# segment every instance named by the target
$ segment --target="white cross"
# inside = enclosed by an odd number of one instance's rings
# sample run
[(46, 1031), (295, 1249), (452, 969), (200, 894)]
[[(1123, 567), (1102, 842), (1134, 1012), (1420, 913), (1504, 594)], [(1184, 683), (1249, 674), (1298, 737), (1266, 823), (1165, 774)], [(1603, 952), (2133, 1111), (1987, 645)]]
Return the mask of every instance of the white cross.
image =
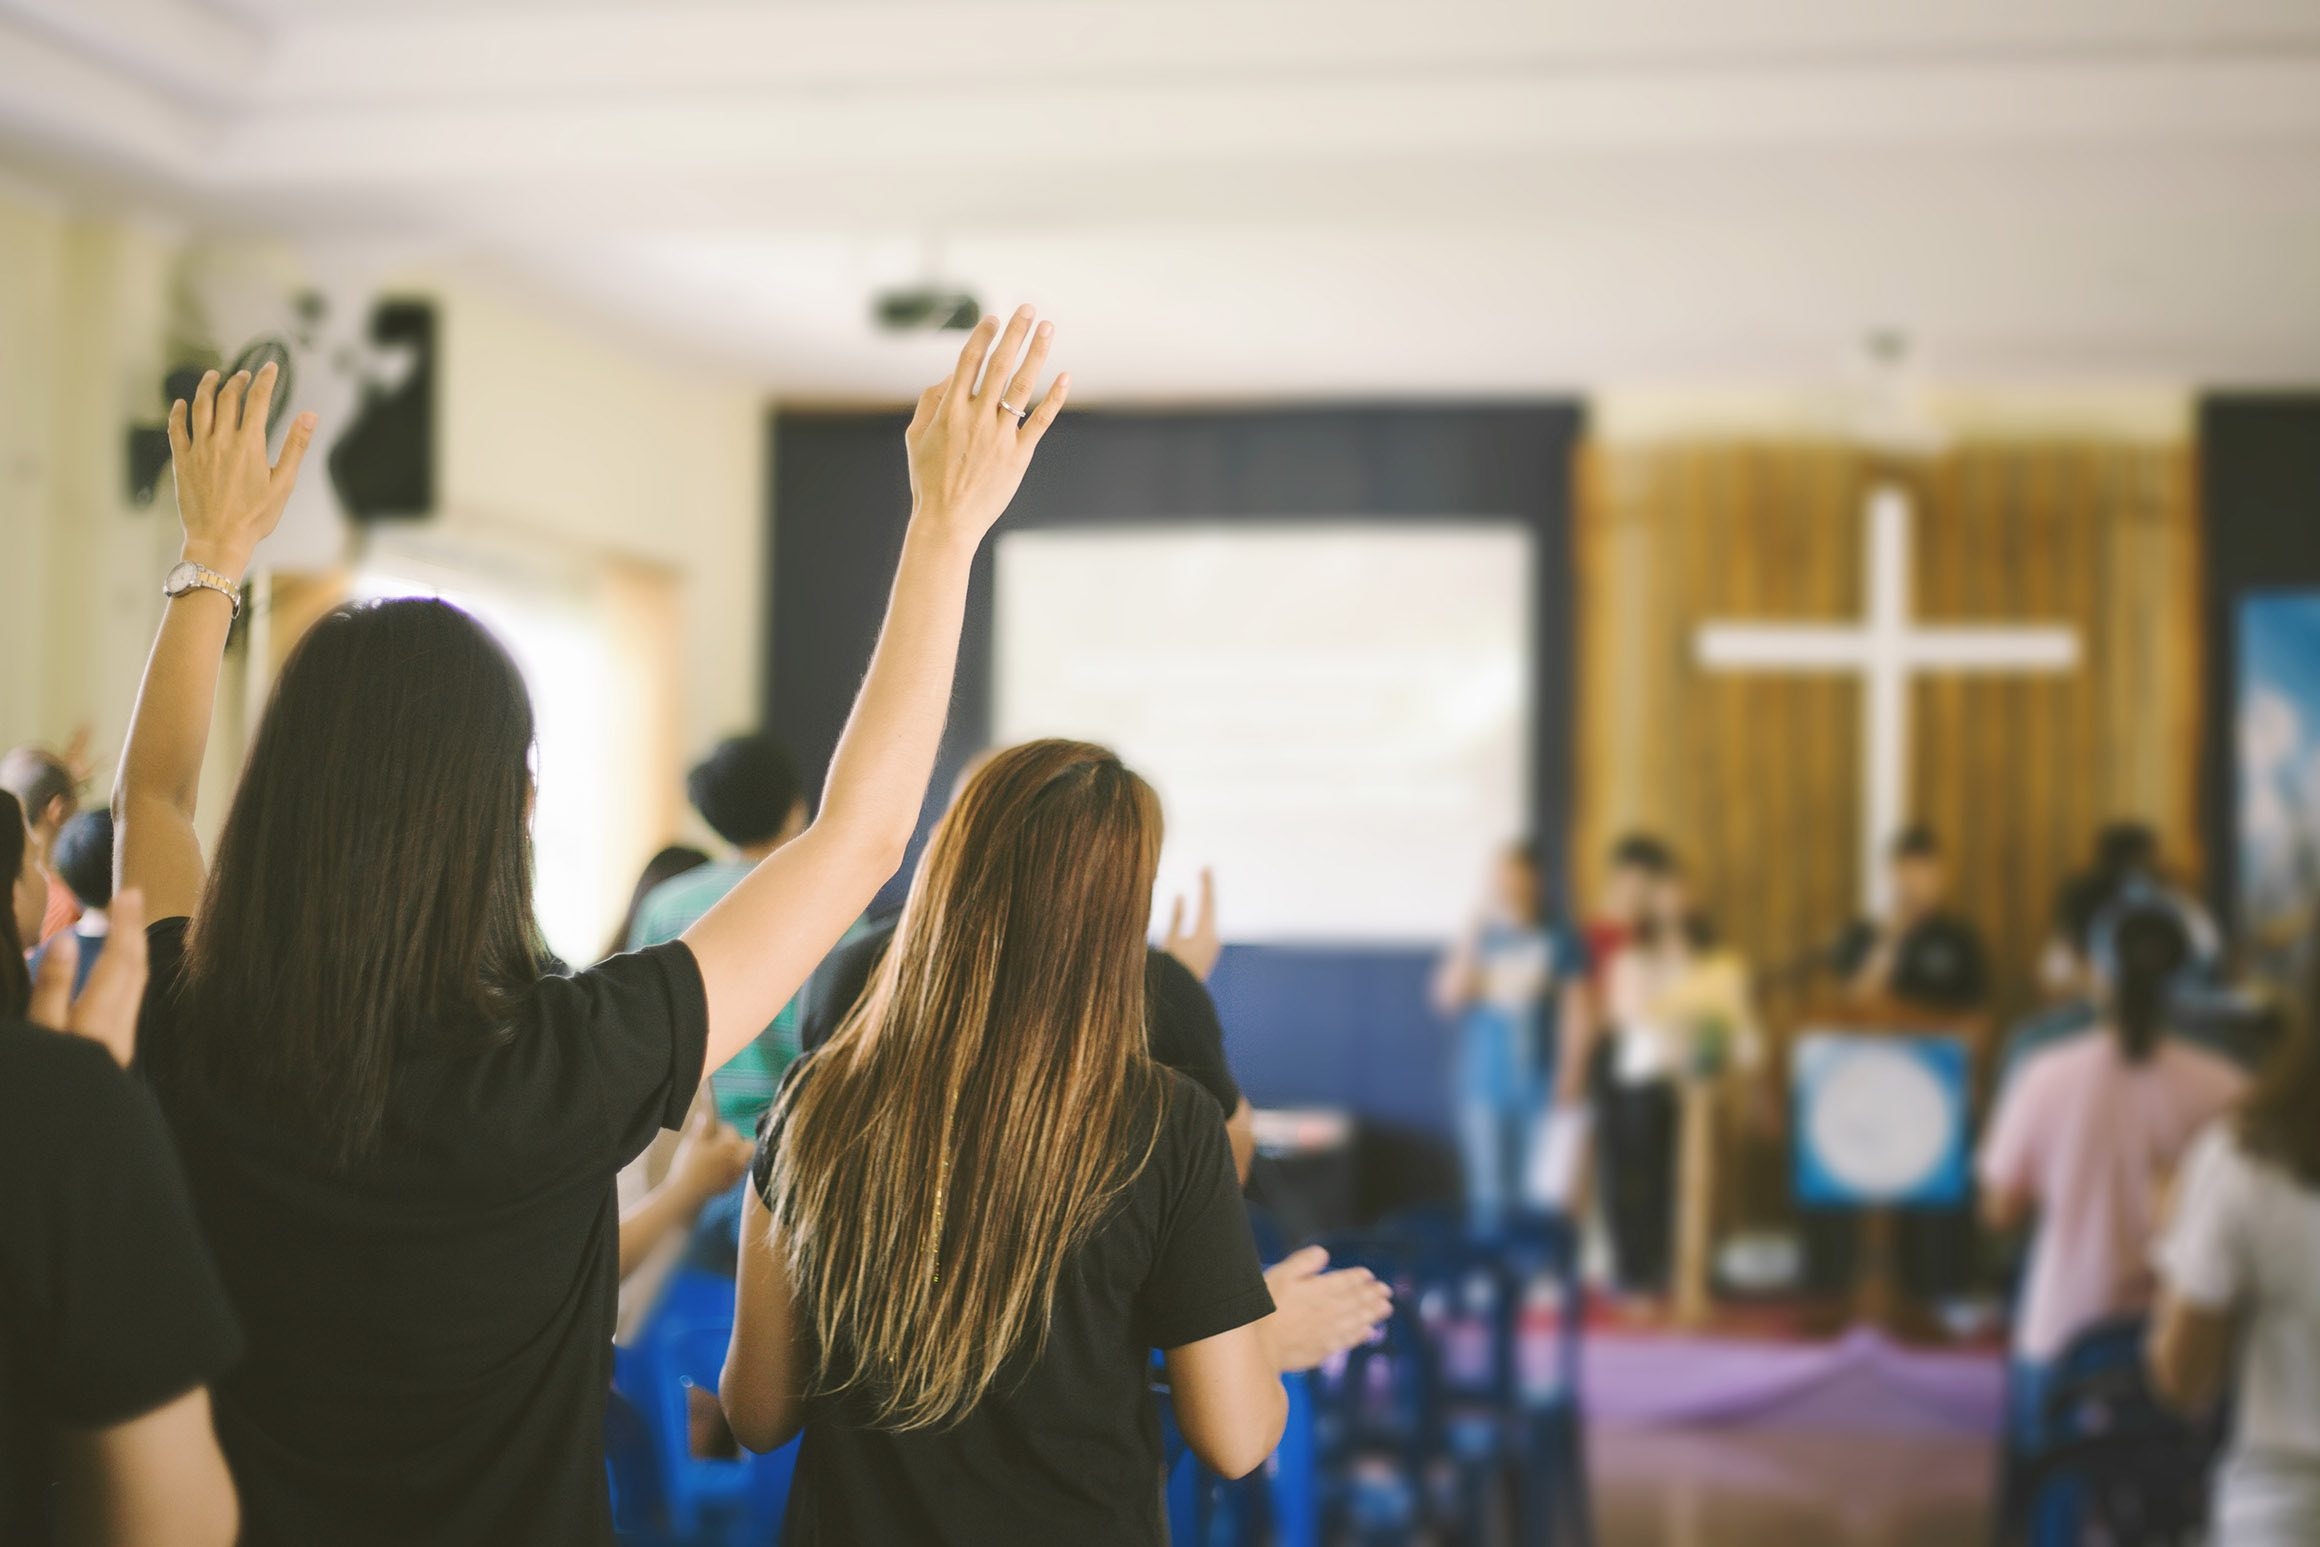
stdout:
[(1864, 683), (1862, 763), (1864, 790), (1861, 854), (1863, 899), (1873, 913), (1881, 913), (1887, 901), (1883, 848), (1902, 827), (1908, 798), (1910, 688), (1914, 675), (1939, 672), (2051, 674), (2074, 669), (2081, 658), (2078, 635), (2066, 626), (1913, 626), (1911, 619), (1911, 513), (1908, 498), (1898, 487), (1882, 486), (1871, 495), (1865, 577), (1868, 613), (1859, 623), (1794, 625), (1709, 623), (1698, 632), (1697, 659), (1710, 671), (1773, 670), (1858, 676)]

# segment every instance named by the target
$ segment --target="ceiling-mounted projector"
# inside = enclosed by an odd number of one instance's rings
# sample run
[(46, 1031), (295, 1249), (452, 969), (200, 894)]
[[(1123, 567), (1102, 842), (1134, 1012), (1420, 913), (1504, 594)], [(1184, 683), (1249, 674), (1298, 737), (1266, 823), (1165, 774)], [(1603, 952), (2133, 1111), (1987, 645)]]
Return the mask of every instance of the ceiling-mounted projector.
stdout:
[(880, 329), (890, 332), (913, 332), (973, 329), (983, 314), (977, 298), (964, 290), (932, 284), (887, 289), (874, 298), (873, 317)]

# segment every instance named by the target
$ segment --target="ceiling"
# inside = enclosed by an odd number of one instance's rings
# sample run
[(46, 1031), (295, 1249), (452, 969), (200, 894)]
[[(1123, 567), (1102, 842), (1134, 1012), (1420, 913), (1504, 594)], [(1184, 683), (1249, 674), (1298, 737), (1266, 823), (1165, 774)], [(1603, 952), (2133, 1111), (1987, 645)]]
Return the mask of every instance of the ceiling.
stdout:
[(1812, 384), (1848, 373), (1869, 329), (1906, 331), (1924, 372), (1947, 380), (2267, 384), (2320, 379), (2320, 4), (2313, 0), (1757, 0), (1500, 4), (1473, 0), (773, 0), (769, 3), (492, 0), (0, 0), (0, 159), (101, 198), (159, 201), (208, 224), (262, 228), (322, 247), (458, 254), (570, 296), (795, 397), (890, 396), (925, 377), (940, 343), (878, 337), (867, 320), (874, 291), (938, 271), (998, 306), (1031, 297), (1059, 317), (1091, 398), (1500, 394), (1636, 383)]

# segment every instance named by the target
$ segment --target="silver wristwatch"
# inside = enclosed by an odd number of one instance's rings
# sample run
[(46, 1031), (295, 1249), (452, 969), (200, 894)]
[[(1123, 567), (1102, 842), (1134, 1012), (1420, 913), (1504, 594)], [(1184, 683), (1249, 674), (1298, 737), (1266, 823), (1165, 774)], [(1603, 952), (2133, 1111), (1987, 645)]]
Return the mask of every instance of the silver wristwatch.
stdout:
[(186, 560), (175, 565), (166, 575), (162, 589), (165, 597), (173, 599), (193, 589), (209, 589), (228, 597), (237, 619), (242, 602), (240, 589), (230, 578), (197, 562)]

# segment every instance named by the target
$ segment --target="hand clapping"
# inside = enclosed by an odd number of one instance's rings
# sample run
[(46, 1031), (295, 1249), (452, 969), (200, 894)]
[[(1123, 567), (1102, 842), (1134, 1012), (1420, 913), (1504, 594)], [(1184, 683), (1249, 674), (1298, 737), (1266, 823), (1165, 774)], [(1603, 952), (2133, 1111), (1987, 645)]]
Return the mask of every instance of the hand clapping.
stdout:
[(1326, 1273), (1329, 1254), (1319, 1246), (1307, 1246), (1274, 1266), (1264, 1274), (1277, 1310), (1265, 1326), (1278, 1370), (1287, 1374), (1312, 1369), (1329, 1358), (1366, 1340), (1391, 1311), (1392, 1291), (1367, 1269), (1356, 1267)]

